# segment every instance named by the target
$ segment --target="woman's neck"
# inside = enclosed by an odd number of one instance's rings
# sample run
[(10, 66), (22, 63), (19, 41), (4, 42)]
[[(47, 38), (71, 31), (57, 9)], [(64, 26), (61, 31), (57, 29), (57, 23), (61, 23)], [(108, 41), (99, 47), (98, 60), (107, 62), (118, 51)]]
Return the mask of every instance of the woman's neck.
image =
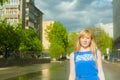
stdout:
[(82, 47), (81, 46), (80, 51), (89, 51), (91, 49), (88, 47), (86, 48)]

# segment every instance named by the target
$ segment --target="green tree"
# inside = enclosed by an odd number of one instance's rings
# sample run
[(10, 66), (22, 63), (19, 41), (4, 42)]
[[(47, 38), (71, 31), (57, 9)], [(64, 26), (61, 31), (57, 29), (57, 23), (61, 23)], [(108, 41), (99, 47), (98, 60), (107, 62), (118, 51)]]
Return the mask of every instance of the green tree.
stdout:
[(0, 52), (1, 52), (3, 53), (4, 51), (4, 56), (5, 58), (10, 57), (8, 56), (12, 53), (13, 53), (17, 54), (14, 52), (18, 51), (22, 51), (20, 52), (27, 51), (33, 51), (37, 53), (42, 51), (42, 44), (40, 40), (38, 39), (37, 34), (35, 30), (31, 28), (27, 29), (22, 29), (22, 25), (21, 24), (13, 25), (9, 25), (11, 24), (6, 21), (8, 20), (3, 19), (5, 20), (0, 20)]
[(17, 51), (19, 47), (20, 43), (20, 37), (18, 33), (16, 33), (14, 27), (7, 22), (7, 20), (3, 19), (5, 20), (1, 20), (0, 23), (0, 47), (1, 51), (5, 51), (5, 58), (6, 58), (10, 55), (9, 52)]
[(75, 32), (73, 32), (69, 34), (68, 39), (68, 49), (67, 47), (68, 54), (69, 54), (75, 50), (76, 41), (78, 37), (78, 34)]
[(59, 45), (56, 43), (51, 43), (51, 45), (49, 49), (49, 50), (51, 57), (52, 58), (56, 58), (58, 60), (60, 57), (63, 52), (64, 54), (64, 48), (60, 45)]
[(19, 50), (23, 52), (29, 51), (33, 52), (34, 50), (34, 53), (38, 52), (42, 52), (42, 42), (38, 39), (37, 34), (37, 33), (34, 29), (30, 28), (28, 29), (22, 29), (22, 33), (21, 40), (22, 40), (20, 44)]
[(111, 53), (112, 51), (112, 42), (113, 42), (111, 37), (107, 34), (105, 32), (102, 28), (100, 32), (101, 39), (100, 40), (100, 44), (97, 46), (100, 47), (104, 55), (105, 53), (106, 55), (106, 48), (109, 48)]
[(0, 4), (3, 5), (3, 3), (7, 2), (9, 0), (0, 0)]
[[(50, 43), (50, 50), (49, 48), (50, 55), (54, 57), (55, 58), (58, 58), (58, 57), (59, 56), (60, 57), (60, 55), (65, 55), (67, 50), (68, 42), (68, 33), (66, 29), (63, 25), (64, 24), (62, 24), (59, 22), (54, 22), (54, 24), (52, 24), (49, 26), (48, 27), (46, 30), (46, 32), (48, 35), (48, 39)], [(60, 48), (59, 49), (59, 50), (56, 49)], [(58, 55), (58, 56), (57, 57), (56, 56), (57, 55)]]
[(33, 40), (31, 50), (36, 51), (42, 52), (42, 43), (36, 36)]
[(95, 41), (98, 47), (104, 55), (105, 53), (106, 55), (106, 48), (109, 48), (111, 53), (112, 51), (113, 39), (102, 29), (97, 27), (94, 27), (90, 28), (92, 31), (94, 35), (95, 39)]

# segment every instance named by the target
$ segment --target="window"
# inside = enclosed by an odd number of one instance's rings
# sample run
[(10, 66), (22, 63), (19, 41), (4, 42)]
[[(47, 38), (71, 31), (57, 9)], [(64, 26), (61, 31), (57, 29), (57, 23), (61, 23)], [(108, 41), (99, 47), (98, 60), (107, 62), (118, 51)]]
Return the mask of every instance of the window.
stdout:
[(19, 2), (19, 0), (9, 0), (8, 4), (9, 3), (11, 5), (17, 5)]

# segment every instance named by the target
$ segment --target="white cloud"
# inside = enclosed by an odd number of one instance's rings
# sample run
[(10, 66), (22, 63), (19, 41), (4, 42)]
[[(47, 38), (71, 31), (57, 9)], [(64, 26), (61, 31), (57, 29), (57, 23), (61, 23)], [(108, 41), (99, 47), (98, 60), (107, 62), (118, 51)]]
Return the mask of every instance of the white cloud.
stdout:
[(64, 10), (70, 10), (74, 8), (77, 2), (77, 0), (72, 0), (71, 2), (65, 1), (61, 2), (58, 6), (59, 9)]
[(96, 0), (94, 1), (93, 1), (91, 5), (95, 7), (103, 7), (113, 4), (111, 2), (113, 1), (109, 0)]
[[(78, 31), (78, 30), (87, 26), (89, 26), (99, 23), (100, 20), (101, 22), (106, 24), (107, 23), (111, 23), (112, 21), (112, 5), (111, 0), (35, 0), (36, 5), (42, 12), (43, 10), (44, 15), (43, 18), (44, 20), (48, 20), (53, 19), (51, 20), (59, 21), (63, 23), (63, 25), (65, 25), (69, 31), (69, 32), (74, 31)], [(99, 4), (99, 5), (96, 4), (100, 3)]]

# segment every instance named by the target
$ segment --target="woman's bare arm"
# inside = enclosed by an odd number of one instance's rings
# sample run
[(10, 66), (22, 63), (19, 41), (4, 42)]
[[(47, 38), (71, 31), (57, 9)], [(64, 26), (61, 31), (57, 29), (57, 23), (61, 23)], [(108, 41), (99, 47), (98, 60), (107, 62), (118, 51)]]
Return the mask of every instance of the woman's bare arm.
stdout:
[(69, 80), (75, 80), (75, 68), (74, 57), (74, 53), (71, 53), (70, 56), (70, 69)]
[(99, 50), (97, 51), (98, 53), (97, 65), (98, 67), (98, 75), (100, 79), (101, 80), (105, 80), (105, 78), (103, 70), (102, 63), (101, 52)]

